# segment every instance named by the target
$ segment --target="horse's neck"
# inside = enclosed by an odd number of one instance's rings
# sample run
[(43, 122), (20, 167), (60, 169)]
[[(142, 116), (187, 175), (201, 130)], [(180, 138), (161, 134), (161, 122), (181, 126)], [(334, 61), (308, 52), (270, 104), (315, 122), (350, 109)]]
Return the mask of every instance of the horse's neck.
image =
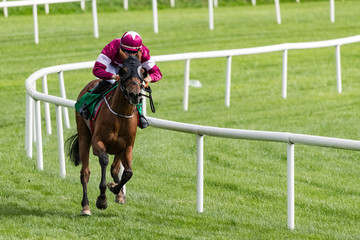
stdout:
[(111, 107), (116, 113), (127, 116), (132, 115), (135, 106), (131, 105), (125, 97), (121, 90), (120, 91), (120, 87), (117, 87), (111, 99), (110, 104)]

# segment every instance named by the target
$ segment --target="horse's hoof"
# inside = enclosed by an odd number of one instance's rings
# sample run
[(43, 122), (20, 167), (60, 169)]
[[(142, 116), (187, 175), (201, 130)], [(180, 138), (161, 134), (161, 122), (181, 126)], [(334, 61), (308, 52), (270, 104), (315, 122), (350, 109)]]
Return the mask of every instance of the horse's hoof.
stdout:
[(124, 204), (126, 203), (126, 199), (124, 194), (121, 192), (115, 196), (115, 202), (116, 202), (120, 204)]
[(89, 206), (87, 206), (83, 207), (83, 208), (80, 215), (83, 216), (91, 216), (91, 214)]
[(113, 193), (116, 194), (120, 193), (117, 191), (119, 190), (114, 189), (116, 188), (118, 184), (114, 183), (115, 182), (111, 182), (107, 184), (108, 189)]
[(97, 199), (96, 203), (96, 207), (101, 210), (105, 210), (106, 209), (108, 205), (107, 204), (107, 198), (105, 197), (100, 197), (100, 195)]
[(111, 191), (116, 185), (117, 184), (113, 182), (109, 182), (107, 185), (108, 189)]

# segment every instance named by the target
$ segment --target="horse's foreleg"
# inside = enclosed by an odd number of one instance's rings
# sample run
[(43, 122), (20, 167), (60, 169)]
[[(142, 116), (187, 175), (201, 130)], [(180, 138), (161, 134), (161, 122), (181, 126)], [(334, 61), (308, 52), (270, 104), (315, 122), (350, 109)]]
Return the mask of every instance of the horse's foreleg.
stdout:
[[(119, 172), (120, 174), (121, 164), (121, 160), (120, 156), (122, 155), (115, 155), (113, 163), (111, 166), (111, 175), (114, 181), (114, 183), (108, 183), (108, 186), (115, 186), (115, 185), (120, 183)], [(126, 202), (123, 188), (122, 187), (120, 191), (115, 197), (115, 201), (118, 203), (123, 204)]]
[(109, 190), (113, 192), (113, 193), (117, 195), (126, 183), (127, 182), (130, 180), (133, 174), (132, 167), (132, 145), (131, 147), (127, 147), (123, 155), (122, 161), (121, 161), (124, 167), (124, 171), (123, 172), (119, 183), (117, 184), (108, 184)]
[(105, 153), (107, 152), (102, 152), (99, 156), (99, 160), (101, 167), (101, 179), (99, 187), (100, 191), (100, 194), (97, 199), (96, 205), (98, 209), (106, 209), (107, 207), (106, 188), (106, 169), (109, 162), (108, 155)]
[(113, 179), (115, 183), (119, 183), (120, 181), (119, 174), (121, 166), (120, 167), (121, 160), (119, 156), (120, 155), (115, 155), (113, 163), (111, 166), (110, 172)]
[(106, 169), (109, 162), (109, 160), (108, 156), (106, 152), (106, 149), (102, 141), (95, 141), (97, 140), (93, 141), (93, 154), (99, 157), (99, 161), (101, 168), (101, 179), (99, 187), (100, 191), (100, 194), (97, 199), (96, 205), (98, 209), (105, 209), (107, 208), (106, 187)]

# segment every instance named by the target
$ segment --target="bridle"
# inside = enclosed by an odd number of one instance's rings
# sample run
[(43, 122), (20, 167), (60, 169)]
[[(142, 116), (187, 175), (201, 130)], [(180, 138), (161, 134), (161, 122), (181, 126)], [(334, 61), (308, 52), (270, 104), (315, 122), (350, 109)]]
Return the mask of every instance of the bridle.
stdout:
[[(151, 94), (152, 92), (150, 86), (145, 86), (145, 82), (144, 79), (147, 75), (147, 70), (141, 66), (139, 59), (134, 56), (129, 56), (124, 62), (123, 66), (119, 70), (120, 82), (119, 80), (120, 89), (124, 95), (127, 100), (130, 101), (129, 97), (126, 93), (126, 89), (131, 85), (136, 85), (140, 86), (141, 90), (148, 93), (148, 95), (141, 93), (138, 95), (146, 97), (150, 99), (150, 105), (152, 112), (156, 112)], [(126, 118), (128, 119), (132, 118), (135, 112), (136, 107), (131, 115), (125, 115), (119, 114), (112, 110), (105, 96), (104, 95), (104, 100), (111, 113), (122, 118)], [(128, 81), (133, 78), (140, 79), (140, 82), (136, 81)], [(141, 72), (143, 69), (143, 75)]]
[[(146, 76), (147, 72), (145, 69), (145, 74), (141, 74), (141, 70), (143, 69), (139, 60), (134, 56), (129, 56), (124, 62), (123, 66), (119, 69), (120, 83), (120, 88), (123, 93), (125, 92), (126, 88), (130, 86), (131, 85), (136, 85), (140, 86), (141, 89), (143, 84), (144, 86), (144, 75)], [(127, 83), (130, 78), (133, 78), (140, 79), (140, 83), (137, 81), (132, 81), (129, 83)], [(125, 97), (127, 97), (126, 95), (125, 93)]]

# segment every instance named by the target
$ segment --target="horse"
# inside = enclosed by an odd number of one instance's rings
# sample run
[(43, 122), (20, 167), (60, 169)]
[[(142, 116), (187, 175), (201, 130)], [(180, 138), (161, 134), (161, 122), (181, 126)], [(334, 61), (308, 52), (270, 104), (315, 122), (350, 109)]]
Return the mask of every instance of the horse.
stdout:
[[(142, 95), (141, 90), (147, 73), (145, 68), (141, 68), (141, 55), (136, 56), (128, 56), (120, 49), (120, 55), (123, 60), (123, 64), (119, 71), (120, 80), (117, 80), (117, 86), (114, 91), (104, 98), (106, 104), (102, 104), (99, 109), (97, 116), (92, 125), (93, 129), (93, 134), (86, 121), (77, 111), (76, 116), (77, 132), (67, 140), (68, 148), (68, 155), (77, 167), (81, 162), (80, 180), (83, 188), (82, 206), (81, 215), (91, 215), (87, 193), (87, 186), (90, 178), (89, 157), (90, 147), (92, 147), (93, 154), (98, 157), (101, 168), (101, 179), (99, 187), (100, 193), (96, 202), (97, 209), (107, 209), (107, 203), (106, 192), (107, 186), (115, 195), (115, 201), (119, 203), (125, 203), (125, 197), (123, 187), (131, 178), (133, 174), (132, 167), (132, 162), (133, 148), (137, 130), (138, 114), (134, 114), (136, 110), (136, 106), (140, 101)], [(109, 160), (108, 154), (115, 156), (110, 171), (114, 182), (106, 184), (106, 171)], [(88, 83), (80, 93), (78, 97), (78, 100), (87, 92), (95, 86), (100, 80), (96, 79)], [(119, 178), (120, 164), (125, 168), (120, 178)]]

